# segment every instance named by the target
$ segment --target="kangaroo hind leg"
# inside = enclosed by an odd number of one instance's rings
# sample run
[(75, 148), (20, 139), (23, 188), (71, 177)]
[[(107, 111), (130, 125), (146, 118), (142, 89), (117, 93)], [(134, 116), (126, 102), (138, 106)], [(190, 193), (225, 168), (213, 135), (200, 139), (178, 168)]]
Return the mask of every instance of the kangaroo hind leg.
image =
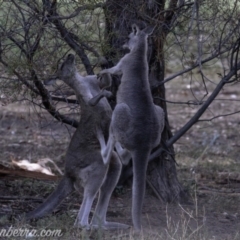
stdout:
[(146, 183), (146, 173), (148, 160), (150, 153), (150, 151), (146, 149), (139, 149), (134, 151), (132, 155), (133, 161), (133, 183), (132, 192), (133, 190), (132, 199), (132, 217), (134, 229), (136, 232), (140, 232), (142, 227), (141, 224), (141, 216), (143, 203), (144, 199)]
[(89, 220), (88, 220), (92, 205), (95, 195), (93, 194), (91, 194), (86, 191), (84, 191), (84, 195), (82, 203), (76, 219), (74, 225), (75, 227), (79, 227), (83, 228), (90, 229)]
[[(84, 184), (84, 189), (83, 200), (81, 206), (74, 224), (75, 227), (79, 227), (83, 228), (90, 229), (89, 220), (89, 216), (94, 199), (101, 186), (104, 179), (105, 174), (106, 170), (106, 167), (101, 163), (102, 164), (97, 164), (94, 166), (89, 166), (80, 173), (80, 178), (82, 179), (78, 182), (82, 181)], [(76, 188), (79, 188), (78, 190), (80, 190), (80, 188), (77, 184)]]
[(105, 230), (116, 229), (124, 229), (129, 228), (129, 225), (124, 224), (116, 222), (107, 222), (106, 219), (106, 215), (109, 202), (111, 196), (114, 189), (117, 184), (119, 177), (120, 177), (122, 165), (116, 153), (114, 152), (113, 151), (112, 156), (109, 165), (108, 171), (104, 182), (100, 189), (98, 201), (91, 224), (92, 229), (93, 228), (101, 228)]

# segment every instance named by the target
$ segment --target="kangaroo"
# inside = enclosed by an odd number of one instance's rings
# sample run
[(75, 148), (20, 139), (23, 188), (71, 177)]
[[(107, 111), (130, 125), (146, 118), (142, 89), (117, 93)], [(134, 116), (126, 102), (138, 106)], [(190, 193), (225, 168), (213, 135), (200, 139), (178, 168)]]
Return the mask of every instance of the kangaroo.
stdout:
[[(161, 135), (164, 125), (164, 111), (158, 106), (154, 105), (150, 89), (148, 77), (147, 46), (147, 39), (154, 29), (150, 27), (140, 30), (138, 26), (134, 24), (127, 43), (123, 47), (128, 48), (130, 51), (119, 61), (117, 65), (111, 68), (102, 70), (100, 76), (107, 73), (122, 75), (120, 85), (117, 94), (117, 103), (113, 113), (109, 131), (109, 137), (106, 145), (102, 131), (97, 132), (99, 141), (101, 146), (101, 153), (105, 164), (108, 164), (111, 159), (114, 147), (121, 150), (129, 151), (131, 155), (133, 163), (133, 175), (132, 198), (132, 218), (134, 230), (138, 232), (142, 230), (141, 221), (141, 216), (143, 201), (145, 193), (146, 171), (149, 157), (152, 149), (160, 144)], [(122, 158), (124, 165), (128, 160)]]
[[(100, 93), (108, 96), (112, 95), (105, 90), (101, 92), (100, 87), (106, 87), (109, 81), (105, 81), (106, 77), (98, 79), (96, 75), (83, 77), (78, 72), (75, 65), (75, 56), (70, 53), (57, 72), (57, 77), (62, 80), (72, 88), (75, 92), (81, 107), (81, 118), (78, 126), (72, 138), (65, 156), (65, 172), (63, 177), (59, 184), (52, 194), (46, 200), (46, 201), (34, 210), (25, 214), (25, 219), (39, 218), (51, 212), (55, 207), (59, 205), (61, 201), (75, 189), (79, 191), (81, 186), (84, 188), (83, 200), (74, 225), (77, 227), (84, 227), (88, 229), (91, 227), (105, 229), (128, 228), (128, 225), (114, 222), (106, 222), (106, 215), (107, 209), (111, 195), (118, 181), (121, 171), (122, 164), (115, 152), (110, 156), (109, 164), (104, 164), (100, 151), (100, 146), (97, 137), (96, 129), (101, 129), (104, 138), (108, 138), (108, 132), (112, 114), (112, 110), (106, 98), (102, 98), (96, 106), (89, 105), (89, 100), (95, 95)], [(99, 192), (98, 203), (90, 225), (89, 223), (89, 215), (95, 195)]]

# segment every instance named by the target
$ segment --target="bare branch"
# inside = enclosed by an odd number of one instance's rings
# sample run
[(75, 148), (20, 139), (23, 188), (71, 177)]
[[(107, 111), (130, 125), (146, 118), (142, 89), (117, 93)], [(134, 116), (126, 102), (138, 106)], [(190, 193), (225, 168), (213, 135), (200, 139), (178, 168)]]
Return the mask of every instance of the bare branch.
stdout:
[(193, 4), (194, 6), (194, 2), (190, 2), (186, 3), (185, 0), (175, 1), (177, 0), (171, 0), (169, 6), (168, 10), (166, 10), (165, 18), (164, 19), (163, 30), (166, 36), (169, 33), (174, 26), (178, 18), (179, 14), (184, 12), (183, 8), (189, 9)]
[[(60, 121), (64, 123), (66, 123), (76, 128), (78, 126), (78, 122), (76, 120), (68, 118), (60, 114), (51, 103), (52, 99), (48, 91), (44, 86), (42, 82), (39, 79), (34, 69), (33, 62), (33, 58), (39, 46), (40, 41), (44, 31), (44, 27), (46, 24), (46, 17), (45, 19), (43, 15), (42, 21), (42, 25), (39, 30), (35, 37), (33, 44), (30, 44), (30, 38), (29, 33), (29, 29), (24, 29), (25, 33), (25, 41), (27, 41), (26, 48), (28, 49), (25, 49), (23, 44), (22, 44), (10, 35), (6, 35), (24, 54), (25, 55), (28, 62), (28, 66), (30, 71), (31, 77), (35, 86), (36, 87), (33, 86), (26, 80), (14, 69), (12, 69), (12, 71), (24, 85), (28, 87), (31, 91), (41, 96), (43, 105), (50, 114), (55, 118)], [(2, 59), (2, 55), (0, 55), (0, 62), (6, 67), (10, 69), (11, 69), (11, 68), (8, 63), (7, 63)], [(59, 98), (55, 98), (55, 100), (60, 100)], [(16, 6), (20, 8), (18, 5)], [(75, 100), (74, 103), (76, 102)]]
[[(22, 83), (26, 86), (34, 93), (38, 95), (39, 95), (39, 93), (37, 89), (35, 89), (33, 85), (32, 85), (21, 76), (18, 72), (13, 69), (12, 70), (12, 71)], [(0, 61), (3, 65), (9, 69), (11, 69), (11, 67), (1, 58), (1, 54), (0, 56)]]
[[(9, 38), (8, 39), (12, 41), (24, 54), (27, 54), (27, 52), (25, 48), (24, 50), (23, 43), (18, 41), (14, 38), (12, 37), (10, 33), (5, 33), (5, 36)], [(5, 32), (3, 27), (0, 25), (0, 26), (3, 31), (3, 34)]]
[[(199, 67), (199, 62), (196, 63), (192, 65), (192, 66), (174, 74), (164, 79), (165, 80), (153, 86), (152, 85), (152, 89), (154, 89), (164, 84), (177, 77), (178, 76), (180, 76), (186, 73), (191, 71), (196, 68)], [(214, 51), (216, 52), (212, 54), (212, 56), (206, 58), (201, 61), (201, 65), (202, 64), (206, 63), (212, 60), (225, 53), (229, 52), (232, 48), (232, 46), (230, 49), (226, 49), (220, 52), (218, 51)]]
[[(88, 75), (94, 75), (93, 69), (90, 62), (88, 57), (85, 52), (84, 48), (79, 45), (78, 42), (80, 42), (79, 38), (74, 34), (69, 31), (62, 23), (58, 18), (59, 17), (56, 7), (57, 3), (55, 2), (56, 3), (52, 5), (50, 9), (48, 9), (49, 14), (48, 19), (55, 25), (59, 32), (61, 36), (66, 42), (77, 54), (80, 58), (83, 64), (84, 65)], [(84, 44), (84, 47), (91, 51), (97, 56), (99, 57), (99, 55), (93, 48), (87, 47), (87, 44)], [(51, 18), (54, 17), (56, 18)]]
[(65, 102), (71, 104), (79, 104), (78, 100), (65, 98), (61, 97), (51, 96), (51, 99), (55, 101), (61, 102)]
[[(238, 59), (240, 47), (240, 38), (238, 38), (238, 39), (235, 43), (231, 53), (230, 62), (230, 68), (234, 68), (235, 67), (234, 64), (235, 62), (235, 65)], [(235, 60), (234, 58), (235, 55)]]
[(240, 111), (235, 111), (235, 112), (224, 114), (218, 115), (208, 119), (199, 119), (198, 122), (201, 122), (208, 121), (208, 122), (218, 118), (223, 117), (234, 115), (238, 113), (240, 113)]
[(52, 16), (48, 18), (51, 20), (55, 20), (53, 19), (61, 20), (70, 19), (75, 17), (78, 16), (81, 11), (88, 10), (95, 10), (97, 8), (102, 8), (106, 5), (103, 3), (98, 3), (94, 5), (93, 4), (89, 4), (82, 6), (78, 7), (73, 13), (67, 16)]
[[(42, 97), (42, 102), (47, 111), (55, 118), (60, 121), (64, 123), (68, 124), (76, 128), (77, 128), (78, 124), (78, 123), (76, 120), (70, 119), (62, 115), (55, 109), (51, 103), (51, 97), (48, 92), (45, 88), (40, 80), (38, 79), (36, 74), (34, 70), (32, 68), (31, 73), (35, 85), (38, 90), (37, 90), (16, 71), (14, 70), (12, 70), (14, 74), (18, 77), (19, 80), (33, 92)], [(0, 56), (0, 61), (2, 64), (8, 68), (10, 67)], [(57, 100), (60, 101), (60, 99), (56, 97), (54, 97), (55, 99), (53, 100)], [(71, 100), (68, 100), (68, 102), (71, 102)], [(75, 101), (71, 103), (76, 103), (76, 101)]]
[[(19, 81), (20, 81), (29, 89), (34, 93), (38, 95), (41, 95), (37, 89), (35, 89), (33, 85), (32, 85), (26, 80), (17, 72), (14, 70), (11, 71), (17, 76), (17, 77)], [(78, 100), (65, 98), (53, 96), (52, 96), (48, 98), (54, 100), (52, 101), (65, 102), (71, 104), (79, 104)], [(1, 53), (0, 56), (0, 61), (6, 68), (10, 69), (10, 67), (1, 57)], [(65, 123), (71, 123), (72, 126), (72, 120), (69, 119), (69, 121)]]
[(201, 101), (200, 102), (198, 101), (193, 101), (191, 100), (187, 102), (178, 102), (180, 101), (177, 102), (171, 101), (158, 97), (154, 97), (154, 99), (158, 99), (165, 102), (175, 104), (181, 104), (192, 105), (199, 106), (197, 105), (201, 105), (205, 102)]
[(66, 123), (76, 128), (77, 128), (78, 124), (78, 123), (76, 120), (72, 119), (70, 119), (60, 114), (51, 103), (51, 97), (49, 94), (48, 90), (44, 87), (43, 83), (39, 80), (35, 71), (32, 65), (32, 63), (33, 57), (39, 45), (41, 37), (43, 32), (43, 28), (41, 28), (41, 30), (37, 35), (36, 40), (33, 47), (32, 46), (30, 50), (26, 55), (26, 57), (28, 61), (30, 70), (31, 76), (36, 87), (37, 88), (42, 99), (42, 103), (48, 112), (55, 118), (59, 121)]
[[(201, 107), (195, 114), (179, 131), (175, 133), (175, 135), (166, 142), (166, 147), (170, 147), (171, 146), (182, 136), (197, 122), (199, 121), (199, 119), (209, 106), (216, 97), (226, 83), (235, 75), (238, 70), (240, 70), (240, 62), (238, 62), (233, 69), (231, 69), (229, 73), (224, 77), (222, 79), (218, 84), (212, 93), (209, 97)], [(159, 148), (152, 154), (151, 155), (149, 161), (151, 161), (153, 160), (161, 154), (164, 150), (163, 148)]]
[(175, 11), (177, 7), (178, 0), (171, 0), (169, 4), (169, 6), (167, 10), (165, 15), (164, 22), (166, 25), (170, 25), (169, 24), (172, 20), (175, 13)]

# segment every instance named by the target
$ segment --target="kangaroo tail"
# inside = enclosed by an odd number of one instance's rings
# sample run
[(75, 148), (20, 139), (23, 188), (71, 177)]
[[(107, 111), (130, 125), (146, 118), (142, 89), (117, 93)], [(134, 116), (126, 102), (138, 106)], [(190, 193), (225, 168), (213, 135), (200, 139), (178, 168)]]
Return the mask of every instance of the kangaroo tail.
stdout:
[(148, 160), (150, 153), (149, 149), (141, 149), (132, 153), (133, 159), (132, 158), (133, 164), (133, 180), (132, 201), (132, 217), (134, 229), (138, 231), (141, 230), (141, 215), (143, 203), (144, 195), (145, 195), (146, 175)]
[(26, 213), (27, 214), (23, 217), (27, 220), (35, 218), (40, 218), (51, 212), (74, 190), (73, 182), (72, 179), (68, 178), (65, 175), (62, 180), (60, 182), (57, 187), (43, 203), (34, 210), (30, 212)]

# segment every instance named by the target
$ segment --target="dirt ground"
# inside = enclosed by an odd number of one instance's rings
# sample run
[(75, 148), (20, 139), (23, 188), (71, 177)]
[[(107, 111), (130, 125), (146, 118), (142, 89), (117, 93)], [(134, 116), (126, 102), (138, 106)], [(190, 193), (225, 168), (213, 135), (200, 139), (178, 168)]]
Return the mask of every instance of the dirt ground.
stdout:
[[(189, 204), (162, 204), (154, 195), (151, 190), (147, 187), (143, 210), (143, 221), (144, 235), (134, 239), (202, 239), (225, 240), (240, 239), (240, 169), (239, 148), (240, 144), (239, 131), (239, 114), (226, 117), (221, 117), (211, 121), (204, 121), (197, 124), (175, 144), (178, 176), (184, 188), (190, 194)], [(42, 112), (38, 114), (23, 108), (21, 103), (0, 106), (0, 143), (1, 147), (0, 156), (0, 163), (9, 167), (11, 161), (26, 159), (33, 163), (43, 158), (49, 158), (55, 161), (58, 167), (63, 169), (64, 163), (64, 154), (74, 129), (58, 123), (47, 114)], [(0, 181), (0, 229), (6, 229), (11, 226), (18, 227), (62, 229), (64, 234), (60, 239), (133, 239), (131, 232), (127, 231), (119, 233), (115, 232), (101, 233), (86, 232), (72, 228), (82, 198), (81, 194), (75, 193), (68, 197), (54, 212), (51, 216), (25, 224), (15, 220), (15, 216), (21, 213), (26, 212), (36, 207), (56, 187), (57, 181), (42, 181), (34, 179), (16, 178), (8, 178), (1, 176)], [(108, 219), (131, 225), (131, 184), (116, 189), (112, 197), (108, 211)], [(203, 118), (211, 118), (218, 114), (239, 110), (239, 103), (230, 99), (236, 100), (236, 86), (222, 92), (218, 99), (211, 106)], [(197, 107), (185, 105), (169, 104), (169, 118), (173, 132), (177, 131), (197, 110)], [(184, 86), (172, 87), (167, 97), (173, 101), (189, 99), (191, 92)], [(49, 163), (49, 167), (57, 174), (55, 167)], [(10, 220), (7, 216), (11, 216)]]

